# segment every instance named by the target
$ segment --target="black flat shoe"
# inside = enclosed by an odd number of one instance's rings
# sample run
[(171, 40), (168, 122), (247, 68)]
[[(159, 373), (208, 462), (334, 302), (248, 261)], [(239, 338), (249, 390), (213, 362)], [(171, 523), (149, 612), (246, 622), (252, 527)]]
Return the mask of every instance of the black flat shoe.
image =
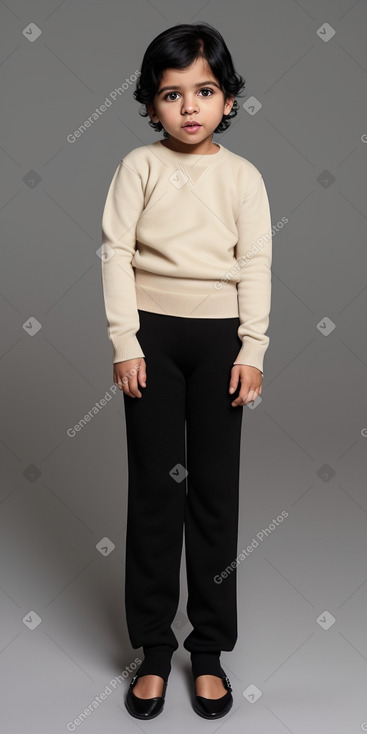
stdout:
[(165, 679), (161, 696), (145, 699), (136, 696), (133, 692), (133, 688), (139, 675), (139, 673), (132, 678), (125, 700), (125, 705), (129, 713), (136, 718), (146, 720), (151, 719), (160, 714), (164, 706), (165, 696), (167, 685), (167, 679)]
[(233, 705), (232, 688), (229, 680), (227, 676), (220, 677), (227, 691), (223, 696), (217, 699), (210, 699), (197, 695), (195, 689), (195, 679), (194, 682), (194, 705), (193, 707), (196, 713), (205, 718), (210, 719), (214, 719), (219, 718), (227, 714)]

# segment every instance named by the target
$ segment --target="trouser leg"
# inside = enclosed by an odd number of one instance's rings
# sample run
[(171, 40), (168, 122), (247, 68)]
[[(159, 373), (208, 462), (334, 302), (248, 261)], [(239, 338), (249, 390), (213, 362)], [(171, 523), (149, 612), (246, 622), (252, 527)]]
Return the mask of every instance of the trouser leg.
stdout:
[[(131, 644), (134, 648), (143, 646), (145, 651), (158, 646), (161, 654), (166, 650), (166, 660), (179, 645), (171, 627), (179, 603), (179, 576), (182, 551), (186, 482), (174, 468), (178, 465), (185, 466), (185, 379), (179, 364), (181, 343), (172, 318), (139, 310), (140, 320), (139, 340), (145, 355), (147, 370), (147, 386), (141, 389), (142, 398), (133, 398), (124, 394), (129, 471), (128, 492), (128, 513), (126, 537), (125, 582), (125, 606), (127, 623)], [(152, 663), (153, 667), (158, 660), (157, 655)]]
[(191, 320), (187, 327), (187, 341), (190, 345), (191, 364), (187, 377), (187, 393), (186, 402), (188, 491), (185, 508), (185, 545), (188, 591), (187, 613), (193, 629), (183, 643), (197, 663), (196, 670), (201, 669), (208, 673), (211, 658), (213, 672), (218, 671), (218, 659), (204, 654), (224, 650), (232, 650), (237, 638), (236, 567), (224, 579), (219, 575), (236, 559), (238, 535), (240, 437), (242, 424), (243, 406), (232, 407), (231, 402), (238, 396), (239, 388), (232, 395), (228, 392), (232, 364), (238, 353), (240, 343), (237, 333), (238, 319), (203, 320)]

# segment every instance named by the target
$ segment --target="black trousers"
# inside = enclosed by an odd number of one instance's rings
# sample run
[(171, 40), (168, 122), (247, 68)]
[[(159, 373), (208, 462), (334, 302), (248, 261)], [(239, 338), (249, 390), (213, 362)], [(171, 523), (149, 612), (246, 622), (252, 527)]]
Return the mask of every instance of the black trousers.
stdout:
[(187, 614), (193, 628), (184, 641), (183, 647), (191, 652), (208, 653), (233, 649), (237, 638), (236, 567), (220, 583), (217, 578), (237, 557), (238, 528), (240, 443), (243, 406), (232, 407), (231, 403), (239, 393), (239, 386), (233, 395), (228, 392), (231, 368), (241, 346), (237, 332), (239, 318), (188, 318), (157, 314), (139, 309), (140, 327), (137, 336), (144, 352), (147, 369), (147, 387), (140, 387), (142, 398), (124, 395), (128, 458), (128, 518), (126, 536), (125, 579), (125, 604), (127, 625), (132, 647), (157, 648), (173, 652), (179, 646), (171, 626), (179, 604), (179, 577), (184, 531), (188, 591)]

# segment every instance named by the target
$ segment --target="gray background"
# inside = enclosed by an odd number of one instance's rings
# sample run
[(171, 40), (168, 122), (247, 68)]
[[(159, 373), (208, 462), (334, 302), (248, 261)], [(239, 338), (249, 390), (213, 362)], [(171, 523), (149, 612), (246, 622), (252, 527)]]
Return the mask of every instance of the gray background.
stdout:
[[(367, 670), (366, 462), (367, 438), (366, 364), (366, 45), (367, 6), (363, 0), (328, 0), (181, 3), (141, 0), (133, 2), (9, 1), (0, 3), (2, 136), (1, 143), (2, 306), (1, 373), (2, 396), (1, 457), (1, 715), (5, 734), (62, 732), (124, 670), (126, 675), (76, 730), (90, 732), (201, 730), (282, 734), (343, 734), (367, 730), (366, 676)], [(269, 527), (268, 531), (238, 567), (239, 638), (234, 651), (221, 654), (233, 687), (234, 705), (228, 717), (209, 724), (192, 712), (189, 656), (181, 645), (174, 658), (164, 711), (156, 720), (144, 723), (130, 717), (122, 703), (132, 674), (125, 671), (143, 651), (131, 649), (126, 629), (123, 598), (127, 468), (123, 397), (112, 393), (112, 350), (107, 335), (100, 271), (101, 216), (109, 184), (120, 159), (133, 148), (161, 139), (138, 114), (139, 104), (132, 98), (133, 83), (73, 145), (66, 140), (140, 65), (146, 46), (159, 32), (177, 23), (207, 21), (220, 30), (247, 85), (239, 112), (228, 131), (213, 138), (255, 164), (265, 177), (274, 225), (285, 216), (289, 221), (273, 238), (273, 294), (262, 401), (243, 413), (239, 551)], [(186, 577), (182, 564), (181, 598), (174, 628), (180, 644), (191, 628), (186, 616)], [(66, 434), (108, 392), (110, 399), (74, 438)], [(242, 105), (253, 95), (263, 106), (252, 116)], [(32, 43), (23, 32), (33, 22), (42, 34)], [(109, 553), (95, 547), (107, 537), (116, 546)], [(328, 40), (323, 30), (326, 22), (337, 32)], [(282, 512), (289, 513), (282, 523), (270, 525)], [(36, 318), (41, 327), (32, 337)], [(327, 319), (335, 326), (328, 336)], [(38, 614), (41, 624), (30, 630)]]

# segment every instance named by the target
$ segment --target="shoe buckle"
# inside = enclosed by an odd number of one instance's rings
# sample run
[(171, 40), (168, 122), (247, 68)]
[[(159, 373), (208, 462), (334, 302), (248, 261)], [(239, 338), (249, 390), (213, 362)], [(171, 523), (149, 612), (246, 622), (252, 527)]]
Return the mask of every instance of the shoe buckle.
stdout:
[(130, 688), (132, 688), (135, 683), (136, 679), (137, 681), (138, 675), (136, 674), (132, 679), (130, 683)]
[(232, 691), (232, 687), (229, 679), (227, 676), (224, 676), (224, 679), (225, 681), (229, 691)]

